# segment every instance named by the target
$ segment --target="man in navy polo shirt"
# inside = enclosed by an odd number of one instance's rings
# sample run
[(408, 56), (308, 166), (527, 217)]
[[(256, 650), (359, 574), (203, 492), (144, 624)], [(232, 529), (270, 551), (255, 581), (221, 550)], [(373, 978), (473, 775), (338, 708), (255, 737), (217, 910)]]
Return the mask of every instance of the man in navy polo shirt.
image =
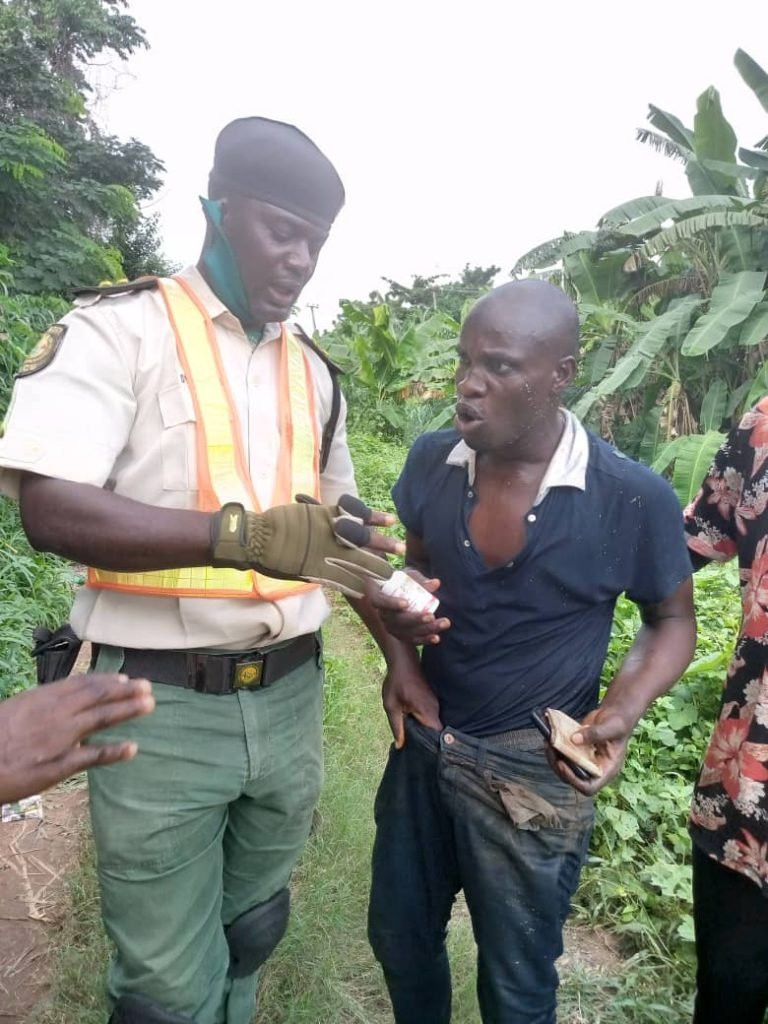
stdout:
[[(407, 532), (407, 562), (427, 578), (440, 599), (439, 617), (407, 613), (404, 602), (377, 592), (371, 595), (391, 635), (383, 642), (388, 665), (383, 697), (395, 740), (378, 794), (369, 931), (374, 952), (381, 962), (398, 1024), (446, 1024), (451, 1018), (451, 981), (444, 939), (454, 897), (463, 888), (478, 946), (478, 999), (485, 1024), (554, 1024), (562, 929), (586, 854), (593, 817), (593, 794), (620, 771), (630, 733), (650, 703), (677, 680), (694, 654), (695, 627), (690, 570), (678, 501), (665, 481), (588, 432), (560, 401), (576, 370), (579, 330), (576, 308), (562, 291), (540, 280), (505, 284), (478, 301), (464, 323), (458, 348), (456, 429), (423, 435), (415, 444), (392, 494)], [(603, 777), (585, 784), (549, 753), (530, 716), (538, 706), (560, 709), (583, 723), (575, 741), (595, 745)], [(599, 685), (616, 600), (622, 592), (639, 605), (643, 624), (601, 703)]]

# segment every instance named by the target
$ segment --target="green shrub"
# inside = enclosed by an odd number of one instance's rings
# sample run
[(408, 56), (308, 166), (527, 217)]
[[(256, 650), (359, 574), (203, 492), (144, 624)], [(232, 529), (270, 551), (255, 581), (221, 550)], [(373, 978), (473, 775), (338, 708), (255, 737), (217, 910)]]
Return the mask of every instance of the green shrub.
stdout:
[(57, 626), (67, 619), (76, 574), (72, 566), (62, 560), (33, 551), (26, 540), (15, 505), (7, 499), (0, 500), (0, 699), (35, 682), (34, 660), (30, 657), (33, 628), (38, 625)]
[(13, 376), (23, 360), (49, 326), (61, 318), (72, 306), (60, 296), (37, 296), (18, 294), (13, 296), (0, 296), (0, 418), (4, 415), (7, 408), (13, 383)]

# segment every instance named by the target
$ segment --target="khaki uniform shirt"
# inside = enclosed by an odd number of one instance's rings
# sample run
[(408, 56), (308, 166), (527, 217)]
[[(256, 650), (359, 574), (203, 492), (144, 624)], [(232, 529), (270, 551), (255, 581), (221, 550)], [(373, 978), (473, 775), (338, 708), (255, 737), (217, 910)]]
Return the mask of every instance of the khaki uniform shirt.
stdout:
[[(54, 358), (46, 368), (16, 381), (0, 447), (0, 491), (17, 498), (20, 471), (94, 485), (156, 507), (197, 509), (195, 415), (189, 389), (177, 357), (175, 340), (159, 291), (140, 291), (111, 297), (87, 296), (61, 321), (68, 329)], [(70, 622), (80, 638), (116, 646), (171, 649), (210, 648), (240, 650), (287, 640), (318, 628), (328, 615), (328, 605), (320, 588), (273, 602), (240, 599), (162, 597), (84, 588), (77, 591)], [(270, 507), (280, 445), (278, 421), (279, 325), (268, 325), (259, 344), (253, 344), (194, 267), (181, 273), (200, 297), (213, 321), (225, 371), (239, 416), (245, 452), (260, 507)], [(322, 501), (333, 504), (342, 493), (357, 493), (346, 437), (346, 404), (342, 401), (338, 424), (321, 485)], [(332, 386), (328, 366), (307, 346), (315, 389), (319, 438), (331, 413)]]

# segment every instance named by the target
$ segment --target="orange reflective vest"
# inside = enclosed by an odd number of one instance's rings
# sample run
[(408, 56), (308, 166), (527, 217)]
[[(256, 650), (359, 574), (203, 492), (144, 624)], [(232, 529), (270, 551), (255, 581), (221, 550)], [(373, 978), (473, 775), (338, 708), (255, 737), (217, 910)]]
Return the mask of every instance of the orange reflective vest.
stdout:
[[(227, 502), (238, 502), (250, 511), (260, 511), (247, 467), (238, 416), (222, 365), (212, 320), (191, 287), (181, 277), (158, 281), (175, 337), (178, 355), (189, 387), (196, 417), (198, 508), (206, 512), (216, 511)], [(314, 388), (310, 365), (301, 342), (283, 326), (280, 343), (279, 410), (280, 450), (271, 506), (290, 503), (298, 492), (319, 497), (319, 442), (314, 403)], [(251, 571), (206, 566), (141, 572), (114, 572), (91, 568), (88, 572), (88, 586), (150, 595), (273, 600), (316, 588), (314, 584), (273, 579)]]

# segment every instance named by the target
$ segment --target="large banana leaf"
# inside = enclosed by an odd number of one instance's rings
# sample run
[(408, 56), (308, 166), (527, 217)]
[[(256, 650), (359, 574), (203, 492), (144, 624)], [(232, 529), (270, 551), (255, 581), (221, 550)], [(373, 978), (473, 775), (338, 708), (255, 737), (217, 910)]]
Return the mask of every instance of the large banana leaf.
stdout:
[(739, 159), (753, 169), (768, 170), (768, 154), (760, 150), (750, 149), (741, 147), (738, 151)]
[(708, 431), (702, 435), (687, 435), (676, 438), (664, 447), (651, 467), (658, 472), (663, 472), (673, 463), (672, 484), (682, 505), (686, 507), (697, 493), (710, 468), (715, 454), (725, 439), (725, 435), (716, 431)]
[(728, 393), (728, 385), (723, 378), (718, 377), (713, 380), (702, 401), (699, 419), (700, 425), (704, 431), (718, 430), (725, 415)]
[(598, 222), (599, 228), (610, 227), (615, 227), (651, 212), (660, 207), (668, 205), (670, 201), (667, 197), (655, 195), (637, 198), (613, 208), (601, 216)]
[(681, 351), (684, 356), (696, 356), (704, 354), (722, 342), (731, 328), (743, 322), (763, 297), (766, 272), (745, 271), (734, 274), (724, 274), (712, 293), (708, 312), (699, 318), (683, 343)]
[(676, 116), (662, 110), (650, 103), (647, 119), (658, 129), (666, 134), (679, 145), (693, 152), (695, 144), (693, 132), (685, 126)]
[(745, 51), (738, 49), (734, 57), (734, 63), (744, 81), (753, 91), (764, 110), (768, 111), (768, 75)]
[(768, 336), (768, 302), (762, 301), (754, 308), (752, 312), (742, 325), (738, 341), (740, 346), (750, 347), (760, 343)]
[(723, 114), (718, 90), (710, 86), (697, 99), (697, 112), (694, 119), (694, 150), (697, 160), (689, 162), (686, 171), (690, 183), (695, 194), (736, 193), (739, 184), (737, 178), (711, 169), (710, 160), (734, 165), (736, 159), (737, 137), (732, 127)]
[(766, 218), (748, 210), (722, 210), (687, 218), (660, 232), (647, 241), (640, 249), (640, 255), (649, 259), (664, 252), (685, 240), (715, 229), (733, 226), (746, 226), (766, 229), (768, 225)]
[(562, 245), (568, 236), (564, 235), (543, 243), (530, 250), (519, 258), (510, 272), (510, 276), (515, 277), (527, 270), (534, 269), (540, 269), (551, 266), (559, 262), (562, 257)]
[(686, 329), (695, 308), (700, 304), (701, 300), (698, 296), (687, 296), (677, 302), (661, 315), (648, 323), (633, 344), (616, 364), (613, 369), (596, 387), (596, 397), (608, 395), (624, 388), (635, 387), (640, 384), (669, 337)]
[(662, 407), (658, 405), (650, 409), (644, 418), (645, 429), (638, 450), (639, 460), (648, 466), (653, 462), (662, 439), (661, 420)]
[(764, 362), (755, 375), (750, 389), (742, 407), (742, 412), (746, 412), (764, 395), (768, 393), (768, 362)]
[(705, 210), (717, 210), (728, 211), (745, 209), (746, 200), (736, 197), (716, 194), (712, 195), (698, 195), (679, 200), (666, 200), (660, 205), (648, 210), (617, 227), (620, 234), (638, 238), (660, 228), (665, 221), (672, 220)]

